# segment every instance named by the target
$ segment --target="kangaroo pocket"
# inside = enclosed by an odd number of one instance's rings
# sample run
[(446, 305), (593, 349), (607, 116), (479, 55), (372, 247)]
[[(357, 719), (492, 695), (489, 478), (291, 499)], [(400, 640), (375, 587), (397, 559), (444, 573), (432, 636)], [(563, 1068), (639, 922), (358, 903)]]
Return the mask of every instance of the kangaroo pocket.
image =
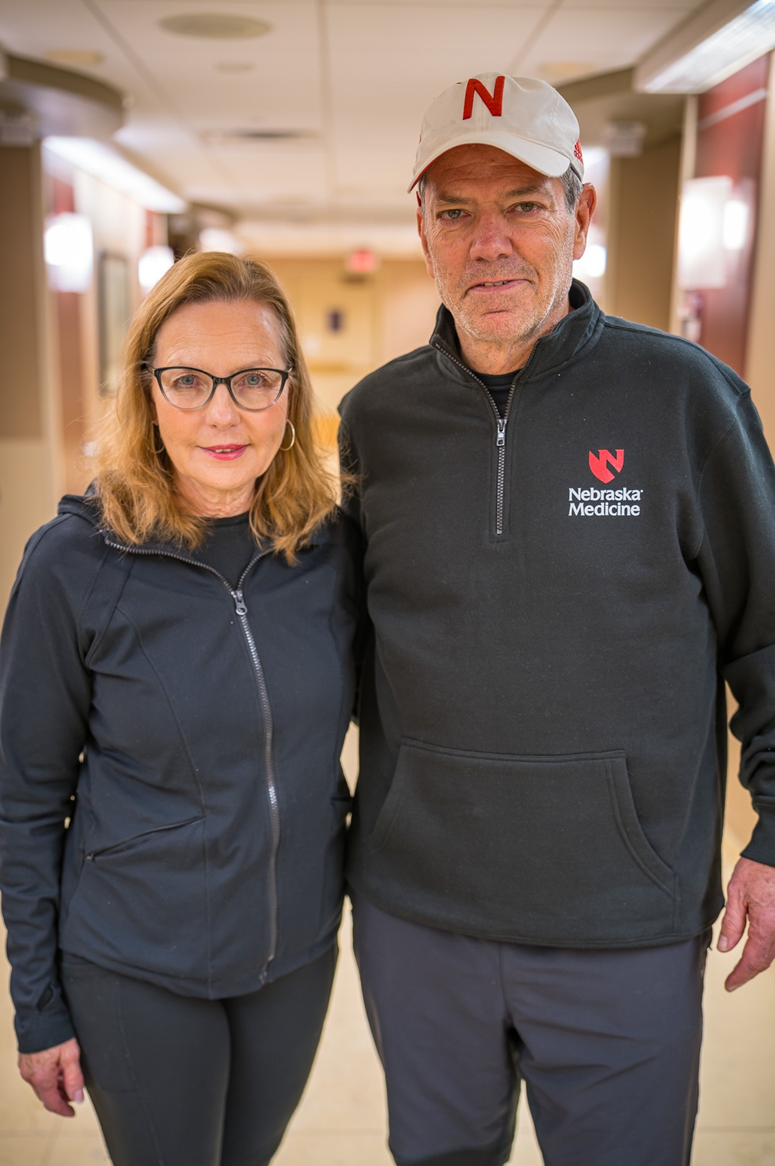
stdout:
[(86, 854), (61, 937), (63, 947), (99, 961), (99, 957), (174, 977), (206, 978), (209, 964), (209, 936), (205, 874), (204, 818), (198, 817), (139, 834)]
[(443, 749), (412, 741), (402, 742), (395, 777), (369, 843), (370, 884), (404, 885), (406, 905), (441, 924), (490, 937), (553, 944), (627, 944), (671, 934), (676, 895), (673, 872), (651, 847), (639, 823), (631, 793), (625, 757), (623, 751), (547, 756), (502, 755)]

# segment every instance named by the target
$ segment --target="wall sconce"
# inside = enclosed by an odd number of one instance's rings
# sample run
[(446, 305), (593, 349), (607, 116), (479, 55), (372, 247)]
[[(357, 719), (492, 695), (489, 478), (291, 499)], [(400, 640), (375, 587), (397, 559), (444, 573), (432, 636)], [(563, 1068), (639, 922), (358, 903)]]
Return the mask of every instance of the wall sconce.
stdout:
[(44, 239), (44, 252), (48, 276), (48, 283), (52, 290), (64, 292), (85, 292), (91, 287), (93, 273), (93, 245), (91, 223), (87, 216), (73, 213), (63, 213), (47, 218)]
[(678, 285), (683, 290), (722, 288), (726, 282), (723, 246), (724, 209), (731, 195), (732, 182), (729, 177), (721, 176), (687, 180), (683, 185), (680, 210), (678, 256)]
[(724, 288), (727, 284), (731, 265), (736, 261), (736, 254), (744, 250), (750, 241), (754, 202), (754, 183), (749, 179), (735, 184), (727, 175), (687, 180), (682, 187), (678, 248), (678, 285), (681, 290), (688, 291)]
[(174, 264), (174, 253), (171, 247), (164, 245), (156, 245), (147, 248), (140, 257), (138, 263), (138, 280), (144, 293), (149, 292), (170, 267)]
[(724, 248), (728, 251), (738, 251), (744, 248), (748, 240), (748, 230), (750, 218), (750, 208), (747, 202), (739, 197), (733, 197), (725, 204), (722, 231), (722, 241)]

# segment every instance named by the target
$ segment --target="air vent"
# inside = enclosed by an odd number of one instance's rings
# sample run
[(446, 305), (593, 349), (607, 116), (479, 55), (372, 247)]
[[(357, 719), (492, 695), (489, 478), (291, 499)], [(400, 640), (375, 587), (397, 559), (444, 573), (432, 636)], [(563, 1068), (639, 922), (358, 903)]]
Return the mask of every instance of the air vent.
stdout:
[(208, 131), (202, 135), (207, 142), (214, 145), (238, 142), (242, 143), (261, 142), (289, 142), (310, 140), (316, 136), (313, 132), (302, 130), (249, 128), (217, 131)]
[(250, 17), (216, 13), (192, 13), (175, 15), (163, 18), (157, 23), (167, 31), (178, 35), (217, 39), (234, 39), (258, 37), (270, 32), (272, 27), (268, 22)]

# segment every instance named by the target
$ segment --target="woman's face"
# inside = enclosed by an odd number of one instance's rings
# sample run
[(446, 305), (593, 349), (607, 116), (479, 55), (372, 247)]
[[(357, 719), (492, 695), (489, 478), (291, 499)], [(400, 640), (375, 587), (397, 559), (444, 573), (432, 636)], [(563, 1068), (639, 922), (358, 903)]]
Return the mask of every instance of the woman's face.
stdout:
[[(162, 441), (173, 464), (177, 494), (190, 513), (212, 517), (228, 517), (248, 511), (254, 495), (256, 479), (263, 475), (277, 454), (286, 429), (289, 390), (287, 385), (278, 402), (261, 412), (251, 412), (236, 407), (225, 384), (219, 384), (207, 406), (187, 412), (168, 403), (154, 378), (152, 382), (152, 404)], [(199, 369), (221, 378), (248, 368), (286, 368), (278, 318), (272, 307), (252, 302), (211, 302), (185, 304), (174, 312), (158, 330), (152, 364), (157, 368), (176, 366)]]

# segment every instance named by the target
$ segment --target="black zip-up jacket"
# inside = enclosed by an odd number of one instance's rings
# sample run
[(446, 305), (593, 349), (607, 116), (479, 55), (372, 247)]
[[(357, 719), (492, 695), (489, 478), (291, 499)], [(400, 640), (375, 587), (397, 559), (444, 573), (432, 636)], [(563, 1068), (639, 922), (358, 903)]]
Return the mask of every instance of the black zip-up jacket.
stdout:
[(563, 946), (639, 946), (679, 940), (706, 929), (722, 906), (719, 853), (726, 763), (724, 677), (740, 704), (731, 726), (743, 742), (741, 777), (761, 818), (745, 856), (775, 865), (775, 472), (748, 389), (728, 367), (684, 339), (603, 315), (582, 285), (573, 283), (571, 313), (537, 343), (527, 364), (515, 377), (503, 420), (482, 383), (461, 361), (452, 316), (442, 307), (431, 343), (367, 376), (342, 402), (343, 440), (347, 461), (363, 478), (352, 508), (368, 540), (365, 567), (369, 611), (375, 630), (373, 660), (364, 670), (361, 722), (361, 770), (351, 835), (349, 879), (354, 889), (392, 913), (449, 930), (500, 940)]
[(344, 828), (350, 800), (338, 760), (353, 701), (352, 643), (357, 603), (353, 523), (343, 517), (323, 527), (291, 568), (282, 556), (257, 551), (236, 588), (180, 550), (160, 543), (127, 550), (101, 529), (93, 500), (66, 496), (56, 518), (36, 533), (27, 547), (7, 612), (0, 663), (0, 871), (20, 1051), (33, 1052), (73, 1036), (57, 973), (57, 949), (187, 995), (216, 998), (251, 992), (319, 956), (334, 940), (342, 909)]

